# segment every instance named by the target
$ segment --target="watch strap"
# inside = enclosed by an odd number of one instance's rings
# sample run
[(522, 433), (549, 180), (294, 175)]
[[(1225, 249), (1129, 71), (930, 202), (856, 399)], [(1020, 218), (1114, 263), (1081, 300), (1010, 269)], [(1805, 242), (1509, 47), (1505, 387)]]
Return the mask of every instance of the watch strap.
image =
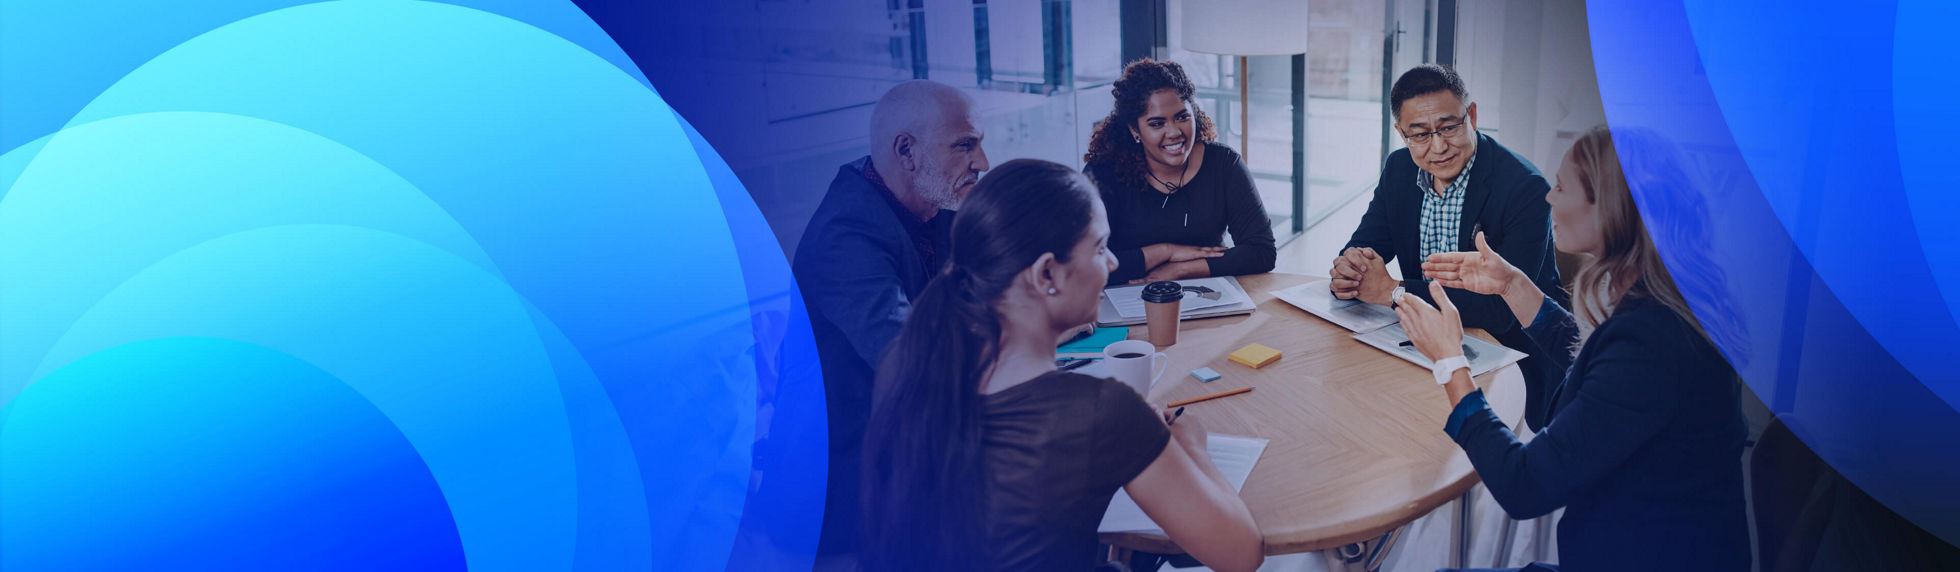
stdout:
[(1469, 369), (1468, 360), (1463, 356), (1458, 355), (1435, 362), (1431, 369), (1438, 385), (1447, 384), (1453, 376), (1454, 371), (1458, 369)]

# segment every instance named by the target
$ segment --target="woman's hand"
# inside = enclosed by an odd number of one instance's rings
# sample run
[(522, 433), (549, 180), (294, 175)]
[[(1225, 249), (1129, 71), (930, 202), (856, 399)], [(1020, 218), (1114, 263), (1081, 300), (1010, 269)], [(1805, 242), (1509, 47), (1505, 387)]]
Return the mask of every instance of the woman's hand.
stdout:
[(1145, 284), (1158, 281), (1175, 281), (1193, 278), (1201, 278), (1210, 276), (1208, 263), (1202, 260), (1166, 263), (1153, 269), (1144, 277), (1131, 281), (1130, 284)]
[(1171, 263), (1221, 257), (1227, 249), (1222, 246), (1194, 246), (1167, 243), (1160, 245), (1168, 252), (1164, 262)]
[(1422, 265), (1424, 275), (1445, 287), (1462, 289), (1481, 294), (1502, 294), (1512, 285), (1514, 280), (1529, 280), (1524, 274), (1489, 248), (1484, 233), (1480, 232), (1475, 236), (1476, 252), (1456, 252), (1432, 254)]
[(1405, 292), (1394, 309), (1405, 332), (1418, 350), (1433, 362), (1463, 355), (1462, 343), (1463, 329), (1458, 312), (1448, 297), (1441, 281), (1431, 281), (1430, 290), (1440, 309), (1431, 306), (1415, 295)]
[(1174, 414), (1172, 410), (1165, 409), (1161, 412), (1166, 422), (1170, 427), (1173, 439), (1188, 451), (1199, 452), (1207, 451), (1208, 443), (1208, 434), (1203, 425), (1193, 416), (1188, 415), (1180, 416)]
[(1475, 293), (1500, 295), (1519, 323), (1528, 327), (1534, 322), (1544, 300), (1544, 294), (1529, 276), (1507, 262), (1490, 248), (1483, 233), (1479, 231), (1475, 237), (1476, 252), (1434, 253), (1422, 266), (1423, 273), (1435, 283), (1445, 287), (1464, 289)]
[(1206, 449), (1204, 428), (1189, 411), (1170, 426), (1173, 438), (1153, 462), (1123, 487), (1148, 516), (1160, 523), (1171, 540), (1188, 553), (1214, 570), (1252, 572), (1263, 562), (1261, 534), (1247, 507), (1224, 474), (1218, 470)]

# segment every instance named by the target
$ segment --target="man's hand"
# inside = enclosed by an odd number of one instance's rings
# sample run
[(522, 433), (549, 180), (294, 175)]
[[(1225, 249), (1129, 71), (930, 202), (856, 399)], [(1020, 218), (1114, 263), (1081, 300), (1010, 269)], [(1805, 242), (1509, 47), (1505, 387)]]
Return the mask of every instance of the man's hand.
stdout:
[(1353, 299), (1363, 275), (1362, 267), (1356, 265), (1349, 256), (1358, 252), (1360, 248), (1350, 247), (1334, 259), (1329, 272), (1330, 280), (1330, 289), (1339, 299)]
[(1359, 247), (1349, 249), (1337, 259), (1331, 272), (1330, 290), (1338, 299), (1357, 299), (1376, 305), (1392, 305), (1390, 296), (1397, 283), (1387, 272), (1384, 259), (1371, 248)]

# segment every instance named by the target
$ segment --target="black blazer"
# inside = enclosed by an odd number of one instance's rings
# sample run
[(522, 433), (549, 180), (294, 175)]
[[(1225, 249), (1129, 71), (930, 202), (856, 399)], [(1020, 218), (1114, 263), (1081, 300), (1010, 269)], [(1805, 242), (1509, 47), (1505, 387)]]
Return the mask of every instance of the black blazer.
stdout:
[[(1560, 376), (1539, 376), (1526, 369), (1527, 391), (1551, 395), (1537, 436), (1523, 444), (1488, 407), (1466, 411), (1453, 436), (1499, 504), (1512, 518), (1531, 518), (1565, 507), (1557, 528), (1561, 567), (1572, 570), (1749, 570), (1750, 551), (1743, 495), (1742, 457), (1747, 428), (1740, 410), (1740, 384), (1733, 369), (1715, 347), (1682, 318), (1656, 300), (1629, 296), (1597, 327), (1574, 359), (1568, 350), (1580, 333), (1572, 315), (1548, 301), (1525, 333), (1539, 354), (1559, 366), (1571, 364)], [(1467, 397), (1458, 409), (1475, 408)]]
[[(1474, 233), (1480, 226), (1494, 251), (1532, 277), (1538, 288), (1563, 305), (1569, 300), (1560, 284), (1550, 229), (1549, 205), (1544, 199), (1551, 186), (1537, 168), (1490, 137), (1479, 132), (1475, 164), (1469, 175), (1457, 245), (1459, 252), (1475, 250)], [(1372, 201), (1346, 247), (1371, 247), (1388, 262), (1399, 261), (1406, 291), (1433, 303), (1421, 270), (1419, 228), (1423, 192), (1416, 183), (1418, 169), (1406, 147), (1391, 154), (1386, 161)], [(1451, 289), (1449, 298), (1459, 308), (1465, 327), (1483, 328), (1510, 346), (1514, 336), (1503, 335), (1515, 329), (1518, 323), (1500, 297)]]
[(830, 452), (821, 552), (853, 549), (858, 534), (859, 476), (862, 443), (872, 405), (874, 367), (909, 313), (911, 300), (921, 292), (949, 254), (951, 211), (942, 210), (926, 224), (936, 250), (932, 260), (923, 260), (889, 194), (868, 181), (864, 174), (870, 159), (866, 156), (841, 167), (803, 234), (791, 267), (810, 321), (822, 373)]

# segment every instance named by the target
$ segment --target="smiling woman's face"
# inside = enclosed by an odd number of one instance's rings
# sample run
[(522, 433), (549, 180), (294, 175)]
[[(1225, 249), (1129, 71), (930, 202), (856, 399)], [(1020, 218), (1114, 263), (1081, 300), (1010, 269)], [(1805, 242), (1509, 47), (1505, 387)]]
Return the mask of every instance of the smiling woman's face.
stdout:
[(1140, 142), (1149, 161), (1158, 165), (1174, 169), (1183, 167), (1196, 141), (1195, 113), (1189, 103), (1178, 97), (1176, 90), (1167, 88), (1155, 91), (1147, 101), (1146, 109), (1131, 132)]

